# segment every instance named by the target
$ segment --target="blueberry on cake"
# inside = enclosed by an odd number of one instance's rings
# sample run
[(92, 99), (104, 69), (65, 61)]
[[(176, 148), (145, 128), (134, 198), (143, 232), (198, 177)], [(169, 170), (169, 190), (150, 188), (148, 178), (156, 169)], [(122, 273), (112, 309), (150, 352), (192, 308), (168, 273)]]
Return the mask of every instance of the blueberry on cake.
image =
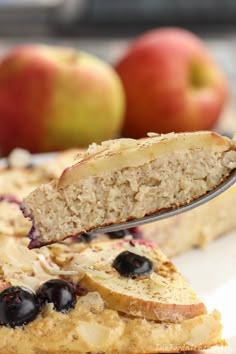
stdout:
[(34, 250), (29, 250), (26, 245), (26, 238), (16, 238), (1, 235), (0, 243), (0, 353), (9, 354), (46, 354), (119, 353), (170, 353), (205, 349), (217, 345), (225, 345), (225, 341), (221, 338), (221, 330), (220, 313), (216, 310), (209, 314), (204, 305), (170, 260), (166, 257), (154, 243), (140, 240), (117, 240), (85, 244), (76, 243), (68, 245), (60, 243)]

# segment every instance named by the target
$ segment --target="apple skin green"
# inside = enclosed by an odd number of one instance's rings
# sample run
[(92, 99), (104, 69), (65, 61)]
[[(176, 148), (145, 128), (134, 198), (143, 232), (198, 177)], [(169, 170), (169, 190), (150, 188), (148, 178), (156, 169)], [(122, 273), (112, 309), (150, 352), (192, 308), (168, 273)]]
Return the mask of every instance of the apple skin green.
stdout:
[(34, 153), (41, 152), (60, 150), (75, 146), (84, 147), (93, 142), (99, 142), (116, 137), (120, 134), (123, 122), (125, 107), (125, 96), (121, 81), (112, 67), (103, 61), (91, 55), (68, 48), (39, 45), (26, 45), (17, 47), (0, 62), (0, 134), (1, 154), (6, 156), (15, 146), (25, 148)]

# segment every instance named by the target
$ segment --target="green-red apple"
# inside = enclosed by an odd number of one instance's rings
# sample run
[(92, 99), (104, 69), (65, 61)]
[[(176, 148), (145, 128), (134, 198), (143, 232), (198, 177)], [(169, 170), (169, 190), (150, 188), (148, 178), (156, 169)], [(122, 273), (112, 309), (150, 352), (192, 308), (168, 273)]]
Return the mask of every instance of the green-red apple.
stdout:
[(131, 44), (127, 51), (118, 62), (115, 67), (122, 80), (126, 95), (127, 107), (123, 132), (124, 136), (136, 138), (142, 137), (151, 131), (161, 133), (204, 130), (212, 129), (218, 120), (228, 94), (228, 85), (224, 75), (212, 58), (204, 42), (195, 35), (185, 30), (174, 28), (165, 28), (150, 31), (141, 36)]
[(6, 154), (16, 146), (28, 149), (32, 152), (50, 151), (67, 148), (73, 146), (85, 146), (92, 142), (100, 142), (104, 140), (113, 138), (120, 133), (123, 121), (125, 101), (123, 88), (120, 80), (114, 69), (108, 64), (91, 55), (68, 48), (39, 45), (18, 46), (6, 57), (0, 62), (0, 148), (2, 154)]

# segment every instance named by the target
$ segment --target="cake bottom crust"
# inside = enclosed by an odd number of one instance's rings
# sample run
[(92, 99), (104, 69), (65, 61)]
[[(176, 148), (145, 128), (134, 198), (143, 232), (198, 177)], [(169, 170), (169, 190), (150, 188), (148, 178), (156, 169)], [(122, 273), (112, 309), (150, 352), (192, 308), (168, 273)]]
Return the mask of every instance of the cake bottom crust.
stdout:
[[(78, 301), (76, 307), (72, 311), (67, 314), (59, 313), (53, 310), (49, 304), (37, 319), (26, 326), (13, 329), (6, 327), (0, 327), (0, 354), (58, 354), (113, 353), (131, 353), (135, 354), (142, 353), (174, 353), (206, 349), (216, 345), (226, 345), (225, 341), (221, 339), (221, 331), (220, 316), (219, 312), (215, 310), (211, 314), (199, 316), (182, 322), (177, 324), (169, 323), (159, 323), (131, 317), (120, 314), (116, 311), (109, 309), (101, 308), (101, 304), (98, 293), (89, 293)], [(97, 308), (93, 303), (97, 301)]]

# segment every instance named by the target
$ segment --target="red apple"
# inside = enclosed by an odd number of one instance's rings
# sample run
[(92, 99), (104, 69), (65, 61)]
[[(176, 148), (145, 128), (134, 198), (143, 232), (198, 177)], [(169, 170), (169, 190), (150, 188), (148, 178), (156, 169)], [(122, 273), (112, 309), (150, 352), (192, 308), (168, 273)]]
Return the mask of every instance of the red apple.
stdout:
[(148, 32), (137, 39), (118, 62), (115, 67), (122, 81), (126, 94), (127, 105), (123, 132), (124, 136), (136, 138), (145, 136), (148, 131), (162, 133), (204, 130), (212, 129), (218, 120), (228, 94), (228, 85), (223, 73), (214, 61), (204, 43), (195, 35), (185, 30), (174, 28), (163, 28)]
[(39, 45), (17, 46), (0, 64), (0, 148), (2, 154), (6, 154), (16, 146), (28, 149), (32, 152), (41, 152), (68, 148), (72, 146), (85, 146), (92, 142), (98, 142), (115, 137), (120, 132), (123, 120), (124, 106), (124, 93), (120, 79), (113, 68), (109, 65), (95, 57), (72, 49)]

